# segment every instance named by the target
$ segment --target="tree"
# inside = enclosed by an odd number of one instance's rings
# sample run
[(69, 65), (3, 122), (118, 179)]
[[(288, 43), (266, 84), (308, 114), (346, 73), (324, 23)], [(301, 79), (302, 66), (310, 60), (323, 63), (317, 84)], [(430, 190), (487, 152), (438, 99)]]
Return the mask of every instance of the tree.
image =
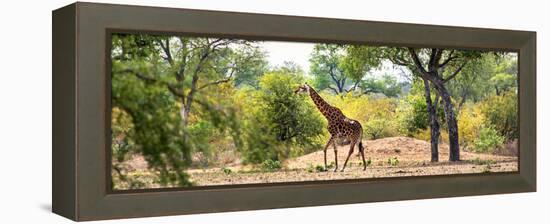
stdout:
[[(494, 72), (495, 68), (495, 55), (491, 54), (485, 54), (481, 57), (467, 63), (461, 71), (461, 75), (457, 76), (451, 80), (448, 81), (447, 86), (450, 93), (458, 102), (458, 111), (460, 111), (466, 101), (469, 100), (476, 102), (484, 98), (489, 94), (491, 86), (489, 81)], [(450, 75), (451, 70), (445, 70), (446, 75)]]
[[(188, 183), (182, 168), (190, 163), (190, 152), (198, 143), (198, 139), (188, 138), (190, 115), (193, 108), (205, 111), (203, 119), (207, 120), (215, 127), (221, 129), (237, 129), (236, 115), (230, 105), (222, 107), (209, 100), (208, 95), (216, 94), (211, 92), (211, 87), (233, 82), (237, 76), (244, 80), (263, 74), (262, 62), (265, 62), (265, 56), (253, 42), (221, 38), (197, 38), (123, 34), (112, 36), (112, 85), (113, 105), (132, 117), (133, 129), (132, 139), (136, 144), (136, 149), (145, 156), (151, 168), (160, 168), (161, 178), (169, 182), (179, 182), (181, 186)], [(178, 170), (177, 176), (167, 170)], [(233, 137), (239, 136), (233, 133)]]
[(382, 94), (388, 97), (396, 97), (401, 94), (403, 83), (399, 83), (397, 79), (390, 75), (386, 74), (379, 78), (368, 78), (361, 81), (359, 85), (362, 93), (366, 94), (373, 93), (377, 93)]
[[(423, 49), (392, 47), (383, 47), (373, 48), (366, 46), (356, 46), (356, 48), (362, 48), (360, 55), (368, 55), (389, 60), (395, 65), (403, 66), (409, 69), (414, 76), (421, 78), (424, 84), (425, 96), (430, 121), (432, 157), (432, 161), (437, 161), (438, 152), (439, 123), (437, 120), (436, 110), (440, 97), (445, 112), (450, 144), (450, 161), (456, 161), (460, 160), (458, 136), (458, 130), (454, 108), (449, 91), (445, 84), (457, 76), (468, 62), (481, 57), (482, 53), (476, 51), (436, 49)], [(434, 102), (432, 98), (432, 88), (436, 94)]]
[(379, 65), (383, 59), (388, 60), (395, 66), (402, 66), (408, 69), (412, 73), (413, 77), (417, 77), (423, 85), (425, 101), (429, 119), (431, 136), (430, 140), (431, 146), (431, 161), (436, 163), (439, 159), (438, 148), (439, 144), (440, 128), (439, 122), (437, 118), (437, 105), (439, 101), (439, 94), (435, 95), (435, 102), (431, 93), (433, 88), (428, 79), (422, 75), (419, 69), (413, 61), (409, 54), (408, 50), (406, 48), (392, 47), (371, 47), (362, 45), (364, 46), (353, 46), (348, 49), (349, 57), (356, 58), (364, 58), (361, 60), (353, 60), (358, 63), (355, 67), (360, 67), (361, 62), (366, 64), (371, 66), (374, 65), (373, 61), (368, 61), (369, 58), (378, 58)]
[[(450, 150), (449, 159), (451, 161), (459, 161), (460, 159), (458, 128), (454, 107), (451, 100), (451, 96), (445, 84), (446, 83), (456, 77), (468, 62), (473, 59), (481, 57), (481, 53), (474, 51), (465, 51), (438, 49), (437, 48), (420, 50), (420, 52), (414, 48), (407, 48), (416, 68), (421, 76), (432, 84), (434, 88), (441, 97), (446, 118), (449, 137)], [(446, 69), (452, 69), (449, 75), (445, 77), (443, 75)], [(421, 60), (421, 57), (428, 59), (426, 60)]]
[[(152, 36), (135, 36), (131, 35), (118, 38), (122, 43), (115, 45), (121, 53), (118, 58), (128, 57), (125, 52), (132, 51), (131, 47), (145, 49), (149, 52), (136, 64), (136, 58), (132, 59), (132, 64), (125, 64), (120, 60), (122, 69), (114, 73), (130, 73), (146, 82), (164, 85), (178, 100), (181, 105), (182, 124), (184, 128), (187, 126), (190, 112), (196, 96), (202, 90), (210, 86), (232, 81), (235, 76), (239, 76), (242, 83), (245, 77), (263, 73), (262, 66), (265, 62), (264, 55), (249, 41), (220, 38), (199, 38)], [(132, 40), (142, 44), (144, 46), (132, 46)], [(260, 66), (250, 70), (249, 67), (259, 62)]]
[[(299, 155), (310, 151), (302, 151), (305, 149), (313, 150), (319, 147), (318, 143), (314, 139), (323, 133), (323, 120), (318, 113), (315, 112), (316, 108), (304, 97), (295, 95), (293, 91), (299, 84), (303, 83), (303, 79), (301, 75), (294, 73), (284, 73), (289, 68), (283, 68), (263, 75), (260, 81), (260, 89), (245, 94), (251, 98), (247, 101), (248, 108), (244, 119), (247, 121), (246, 146), (243, 151), (246, 162), (255, 163), (261, 163), (267, 160), (279, 161), (287, 158), (293, 155)], [(294, 147), (301, 151), (297, 152), (293, 152)]]
[(311, 55), (310, 60), (311, 66), (310, 70), (314, 77), (314, 86), (319, 90), (328, 89), (332, 90), (335, 94), (347, 93), (356, 89), (365, 75), (371, 69), (378, 66), (380, 62), (377, 57), (370, 57), (370, 55), (363, 55), (362, 49), (358, 48), (350, 48), (350, 46), (335, 44), (316, 44)]
[(349, 78), (345, 75), (341, 65), (341, 61), (343, 56), (343, 46), (335, 44), (316, 44), (311, 55), (310, 60), (311, 66), (310, 70), (314, 77), (315, 87), (320, 90), (325, 89), (331, 89), (335, 94), (339, 94), (345, 92), (346, 83)]

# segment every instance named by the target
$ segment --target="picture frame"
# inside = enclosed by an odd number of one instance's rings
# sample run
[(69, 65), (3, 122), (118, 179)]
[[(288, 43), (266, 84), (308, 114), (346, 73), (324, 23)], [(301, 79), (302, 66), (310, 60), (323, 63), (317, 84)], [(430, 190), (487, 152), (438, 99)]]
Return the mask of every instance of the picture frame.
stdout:
[[(52, 57), (53, 109), (52, 192), (53, 212), (76, 221), (186, 214), (311, 206), (435, 198), (526, 192), (536, 192), (536, 32), (366, 21), (227, 12), (78, 2), (53, 11), (53, 53)], [(110, 187), (110, 83), (109, 72), (110, 34), (118, 31), (153, 34), (211, 35), (221, 37), (246, 38), (266, 40), (344, 43), (367, 43), (371, 45), (429, 47), (516, 51), (519, 56), (519, 171), (508, 173), (491, 173), (366, 179), (199, 187), (186, 189), (180, 188), (113, 191)]]

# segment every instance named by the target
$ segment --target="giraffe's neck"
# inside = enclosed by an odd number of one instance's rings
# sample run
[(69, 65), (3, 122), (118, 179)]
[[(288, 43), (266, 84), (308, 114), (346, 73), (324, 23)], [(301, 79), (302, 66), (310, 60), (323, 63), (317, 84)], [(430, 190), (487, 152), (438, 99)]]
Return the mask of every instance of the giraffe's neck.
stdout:
[(309, 87), (309, 94), (314, 103), (320, 112), (328, 119), (330, 114), (330, 110), (332, 109), (332, 106), (325, 101), (312, 87)]

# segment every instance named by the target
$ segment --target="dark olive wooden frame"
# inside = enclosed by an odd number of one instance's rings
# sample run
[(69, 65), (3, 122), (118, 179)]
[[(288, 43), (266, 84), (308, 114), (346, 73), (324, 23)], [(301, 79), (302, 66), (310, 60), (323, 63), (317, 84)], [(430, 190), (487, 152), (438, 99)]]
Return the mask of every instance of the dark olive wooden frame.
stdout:
[[(536, 32), (393, 23), (242, 13), (87, 3), (79, 2), (53, 11), (53, 199), (53, 212), (74, 220), (91, 220), (245, 210), (370, 202), (508, 193), (536, 191)], [(204, 35), (254, 39), (344, 43), (363, 43), (379, 45), (499, 50), (519, 52), (519, 92), (520, 168), (518, 172), (505, 173), (414, 177), (246, 185), (128, 191), (113, 191), (109, 189), (110, 139), (110, 91), (109, 60), (110, 36), (111, 32), (134, 32), (154, 34), (169, 34)]]

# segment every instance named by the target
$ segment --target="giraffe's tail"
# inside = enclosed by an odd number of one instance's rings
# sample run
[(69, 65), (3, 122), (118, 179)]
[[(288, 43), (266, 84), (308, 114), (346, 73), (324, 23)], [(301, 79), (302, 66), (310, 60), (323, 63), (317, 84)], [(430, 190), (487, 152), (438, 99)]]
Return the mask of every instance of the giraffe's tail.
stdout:
[(362, 145), (363, 131), (361, 127), (361, 130), (359, 140), (359, 144), (358, 144), (360, 152), (364, 150), (363, 143)]

